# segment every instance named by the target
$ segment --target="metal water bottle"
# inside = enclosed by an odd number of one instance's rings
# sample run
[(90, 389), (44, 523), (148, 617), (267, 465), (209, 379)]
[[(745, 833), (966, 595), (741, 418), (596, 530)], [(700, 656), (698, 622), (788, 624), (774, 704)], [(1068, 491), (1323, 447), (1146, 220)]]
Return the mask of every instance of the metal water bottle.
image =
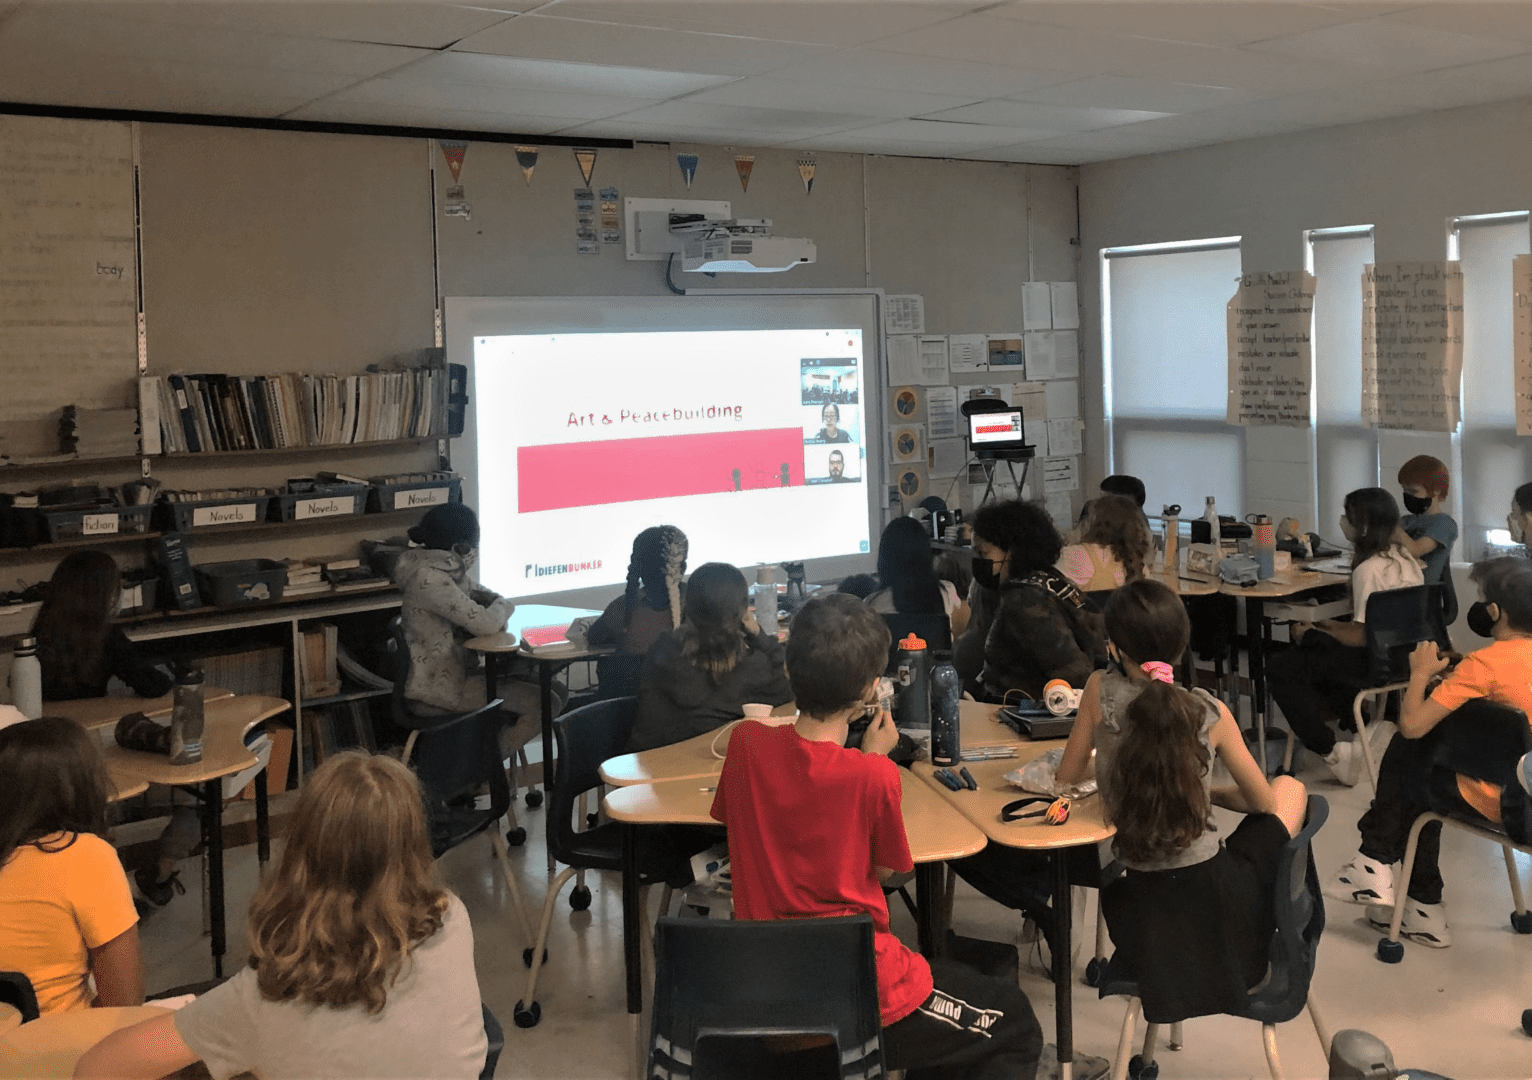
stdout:
[(1274, 576), (1275, 546), (1274, 524), (1267, 515), (1257, 514), (1253, 523), (1253, 544), (1254, 556), (1258, 565), (1258, 577), (1263, 580)]
[(926, 728), (930, 724), (931, 710), (931, 692), (929, 678), (929, 654), (924, 640), (911, 633), (897, 644), (900, 652), (892, 714), (896, 727), (918, 730)]
[(182, 765), (200, 762), (203, 756), (204, 710), (204, 675), (200, 670), (189, 668), (179, 671), (175, 681), (170, 734), (170, 765)]
[(931, 754), (933, 765), (950, 766), (959, 764), (961, 759), (961, 740), (959, 706), (962, 691), (960, 678), (949, 658), (950, 654), (943, 653), (938, 658), (931, 676)]
[(1209, 524), (1211, 535), (1210, 542), (1215, 551), (1219, 551), (1221, 544), (1221, 524), (1217, 510), (1214, 496), (1210, 495), (1205, 497), (1205, 511), (1203, 517)]
[(10, 680), (12, 705), (28, 719), (38, 719), (42, 714), (42, 693), (40, 664), (36, 654), (38, 640), (34, 637), (25, 637), (19, 640), (15, 648)]
[(1175, 575), (1179, 568), (1179, 523), (1180, 505), (1166, 503), (1163, 507), (1164, 555), (1164, 570), (1167, 575)]
[(770, 637), (776, 637), (778, 629), (778, 596), (772, 566), (763, 564), (757, 570), (757, 578), (753, 593), (756, 619), (763, 633)]

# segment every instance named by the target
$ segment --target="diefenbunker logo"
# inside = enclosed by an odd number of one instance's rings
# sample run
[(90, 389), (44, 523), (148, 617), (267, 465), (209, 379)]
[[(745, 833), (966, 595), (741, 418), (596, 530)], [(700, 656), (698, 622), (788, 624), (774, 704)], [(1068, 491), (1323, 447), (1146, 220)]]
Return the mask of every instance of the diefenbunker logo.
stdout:
[(535, 564), (526, 564), (524, 578), (540, 577), (565, 574), (602, 568), (602, 560), (596, 560), (547, 565)]

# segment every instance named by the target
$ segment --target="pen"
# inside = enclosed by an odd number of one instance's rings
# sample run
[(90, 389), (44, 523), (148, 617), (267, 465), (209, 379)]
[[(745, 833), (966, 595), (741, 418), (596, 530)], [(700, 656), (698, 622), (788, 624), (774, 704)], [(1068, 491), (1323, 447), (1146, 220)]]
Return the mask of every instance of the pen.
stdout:
[(716, 786), (710, 786), (708, 787), (703, 787), (699, 788), (700, 792), (712, 793), (717, 791)]
[(960, 767), (959, 771), (962, 779), (969, 790), (976, 791), (980, 789), (975, 779), (966, 767)]

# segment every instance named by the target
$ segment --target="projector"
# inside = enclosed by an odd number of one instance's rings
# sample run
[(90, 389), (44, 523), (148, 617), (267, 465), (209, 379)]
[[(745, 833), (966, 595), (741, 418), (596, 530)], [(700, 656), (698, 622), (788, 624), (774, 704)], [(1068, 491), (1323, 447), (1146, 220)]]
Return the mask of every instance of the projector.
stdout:
[(683, 252), (682, 267), (684, 271), (711, 273), (725, 272), (744, 273), (781, 272), (800, 264), (813, 263), (817, 256), (814, 243), (808, 239), (775, 237), (755, 232), (731, 233), (689, 240)]

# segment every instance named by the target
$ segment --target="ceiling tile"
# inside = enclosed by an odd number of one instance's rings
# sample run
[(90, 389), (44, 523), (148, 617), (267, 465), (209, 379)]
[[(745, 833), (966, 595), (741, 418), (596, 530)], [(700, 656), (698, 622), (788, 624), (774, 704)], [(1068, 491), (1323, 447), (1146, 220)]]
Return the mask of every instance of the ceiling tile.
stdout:
[(983, 14), (966, 16), (877, 42), (880, 50), (1061, 70), (1078, 77), (1173, 60), (1201, 50), (1202, 46), (1030, 23)]
[(342, 2), (313, 2), (309, 0), (219, 0), (215, 2), (186, 2), (182, 0), (115, 0), (102, 2), (71, 5), (124, 20), (223, 30), (410, 46), (436, 49), (512, 17), (515, 11), (535, 7), (537, 0), (496, 0), (493, 6), (478, 7), (413, 0), (346, 0)]
[(914, 55), (871, 49), (854, 49), (837, 52), (795, 64), (773, 73), (774, 77), (824, 85), (847, 85), (886, 90), (936, 93), (975, 98), (1001, 97), (1062, 82), (1072, 78), (1068, 73), (1052, 69), (1030, 69), (1012, 65)]
[(913, 119), (860, 127), (847, 134), (861, 141), (881, 139), (958, 147), (978, 147), (1023, 142), (1033, 138), (1045, 138), (1058, 133), (1044, 129), (1024, 129), (1014, 126), (947, 123), (937, 121)]
[(829, 51), (831, 47), (589, 22), (536, 15), (525, 15), (499, 24), (464, 40), (457, 47), (460, 51), (576, 62), (739, 76), (762, 73)]
[(374, 79), (338, 92), (330, 100), (347, 103), (417, 107), (429, 110), (463, 111), (515, 117), (521, 115), (559, 118), (566, 122), (607, 118), (658, 104), (659, 100), (610, 95), (599, 95), (436, 82), (402, 79)]
[(756, 76), (691, 95), (687, 98), (689, 102), (744, 105), (766, 108), (829, 112), (879, 117), (911, 117), (964, 105), (974, 101), (972, 97), (807, 83), (777, 76)]
[(1229, 87), (1205, 86), (1112, 75), (1099, 75), (1008, 96), (1012, 99), (1038, 103), (1107, 109), (1139, 109), (1170, 113), (1186, 113), (1252, 99), (1257, 96), (1253, 91)]
[(1089, 130), (1127, 125), (1165, 117), (1171, 113), (1138, 110), (1106, 109), (1002, 100), (992, 100), (928, 115), (926, 119), (964, 123), (1051, 130), (1060, 132)]
[(985, 5), (977, 2), (934, 3), (928, 2), (873, 3), (817, 0), (811, 2), (779, 2), (752, 0), (699, 3), (694, 0), (626, 0), (620, 4), (604, 0), (562, 0), (554, 11), (559, 17), (667, 29), (844, 46), (850, 46), (933, 24)]
[(1438, 3), (1419, 6), (1384, 16), (1384, 22), (1403, 22), (1426, 28), (1495, 39), (1506, 39), (1532, 43), (1532, 6), (1526, 3), (1496, 2), (1480, 2), (1476, 0), (1455, 0), (1451, 3)]
[(939, 158), (956, 158), (966, 155), (970, 149), (948, 143), (893, 139), (885, 137), (871, 138), (859, 138), (852, 132), (780, 143), (785, 148), (837, 152), (900, 155)]
[(1109, 28), (1113, 33), (1210, 45), (1235, 45), (1342, 23), (1353, 17), (1331, 9), (1299, 3), (1246, 0), (1236, 3), (1180, 2), (1103, 2), (1093, 3), (1015, 0), (1003, 7), (987, 10), (987, 14), (1085, 30)]
[(1366, 84), (1355, 88), (1352, 93), (1358, 100), (1399, 106), (1399, 113), (1415, 110), (1439, 110), (1509, 98), (1517, 94), (1517, 90), (1502, 83), (1465, 73), (1464, 69), (1451, 69), (1409, 75)]
[(1532, 55), (1525, 55), (1478, 64), (1466, 65), (1449, 69), (1450, 74), (1460, 75), (1502, 84), (1508, 87), (1523, 88), (1532, 87)]
[(1523, 43), (1427, 29), (1406, 23), (1371, 19), (1263, 41), (1250, 46), (1253, 50), (1321, 61), (1342, 61), (1353, 64), (1366, 64), (1388, 69), (1421, 71), (1501, 58), (1527, 51)]
[(1300, 92), (1310, 89), (1325, 89), (1353, 85), (1379, 78), (1379, 69), (1358, 64), (1314, 61), (1254, 51), (1242, 47), (1209, 50), (1169, 62), (1147, 66), (1124, 74), (1146, 79), (1245, 89), (1267, 94)]
[(807, 130), (796, 132), (784, 129), (751, 130), (736, 126), (721, 127), (679, 124), (660, 121), (632, 122), (622, 118), (589, 122), (558, 129), (556, 135), (597, 138), (627, 138), (636, 141), (665, 142), (691, 142), (742, 148), (767, 147), (790, 141), (814, 139), (818, 132)]
[(527, 115), (509, 115), (475, 111), (418, 107), (327, 99), (293, 110), (285, 119), (339, 123), (351, 123), (432, 128), (446, 130), (491, 131), (533, 136), (551, 134), (572, 123), (567, 117), (543, 117)]
[(669, 102), (636, 111), (623, 118), (639, 124), (651, 122), (659, 126), (729, 130), (756, 133), (780, 131), (782, 139), (804, 134), (825, 133), (875, 122), (874, 118), (808, 111), (780, 110), (727, 105), (710, 105), (683, 100)]
[(728, 76), (540, 60), (451, 51), (432, 55), (404, 69), (389, 72), (386, 78), (412, 81), (452, 83), (532, 90), (563, 91), (586, 94), (606, 94), (661, 99), (690, 93), (734, 81)]

